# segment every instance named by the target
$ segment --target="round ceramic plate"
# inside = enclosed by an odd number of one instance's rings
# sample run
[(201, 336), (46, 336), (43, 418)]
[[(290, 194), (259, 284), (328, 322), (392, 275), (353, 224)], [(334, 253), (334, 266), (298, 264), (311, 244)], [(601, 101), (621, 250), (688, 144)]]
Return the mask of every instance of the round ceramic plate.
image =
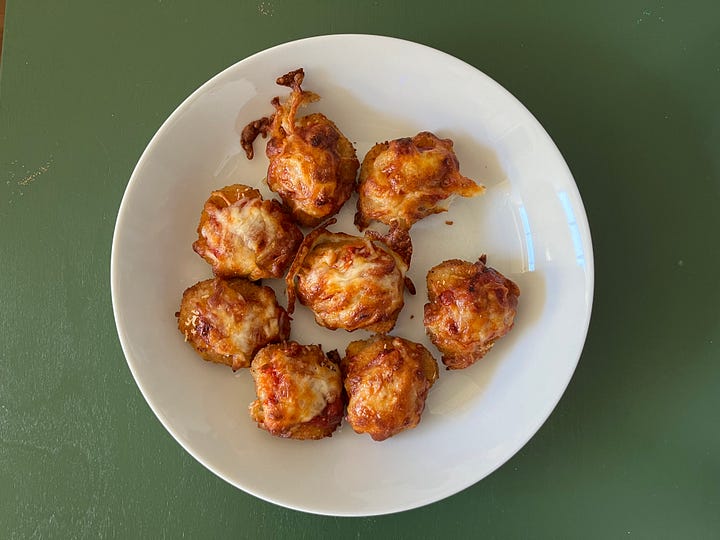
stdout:
[[(274, 47), (241, 61), (211, 79), (182, 103), (153, 137), (134, 170), (119, 211), (112, 248), (112, 298), (119, 337), (130, 368), (149, 405), (166, 428), (187, 451), (215, 474), (248, 493), (289, 508), (329, 515), (374, 515), (406, 510), (440, 500), (484, 478), (516, 453), (535, 433), (550, 414), (570, 380), (583, 347), (590, 316), (593, 290), (593, 260), (589, 229), (580, 196), (563, 158), (539, 123), (513, 96), (478, 70), (449, 55), (418, 44), (385, 37), (357, 35), (335, 35), (306, 39)], [(201, 360), (183, 339), (174, 316), (185, 288), (211, 276), (210, 268), (191, 248), (203, 203), (212, 190), (237, 182), (257, 186), (267, 198), (273, 195), (263, 183), (267, 167), (263, 139), (256, 140), (256, 158), (248, 162), (240, 148), (239, 132), (250, 121), (272, 113), (271, 98), (288, 95), (288, 89), (274, 84), (275, 78), (299, 66), (305, 69), (304, 89), (318, 93), (322, 99), (305, 110), (323, 112), (354, 142), (360, 159), (374, 143), (429, 130), (454, 142), (462, 173), (486, 185), (485, 195), (472, 199), (455, 199), (447, 213), (430, 216), (412, 227), (414, 253), (409, 275), (417, 287), (417, 295), (409, 296), (393, 334), (425, 344), (439, 360), (440, 355), (424, 335), (422, 310), (426, 299), (425, 275), (432, 266), (453, 257), (475, 262), (484, 253), (490, 265), (515, 281), (522, 291), (515, 326), (478, 364), (462, 371), (444, 371), (430, 392), (420, 426), (379, 443), (356, 433), (345, 423), (331, 438), (318, 441), (298, 441), (275, 438), (257, 427), (247, 412), (256, 395), (249, 369), (233, 373), (230, 368)], [(290, 337), (304, 344), (317, 343), (343, 353), (348, 342), (368, 336), (363, 332), (330, 331), (317, 326), (305, 306), (297, 306)], [(359, 234), (352, 223), (356, 200), (351, 198), (330, 230)], [(283, 281), (266, 280), (286, 304)]]

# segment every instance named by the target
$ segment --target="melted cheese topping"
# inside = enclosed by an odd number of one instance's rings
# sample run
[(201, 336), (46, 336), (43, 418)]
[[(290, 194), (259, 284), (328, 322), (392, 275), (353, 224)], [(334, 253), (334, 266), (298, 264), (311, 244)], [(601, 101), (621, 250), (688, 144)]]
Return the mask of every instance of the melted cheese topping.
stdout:
[(467, 367), (484, 356), (492, 347), (496, 341), (513, 328), (519, 293), (517, 285), (493, 269), (485, 266), (483, 259), (474, 264), (457, 260), (446, 261), (431, 269), (427, 277), (429, 303), (424, 307), (424, 324), (431, 340), (443, 354), (443, 362), (451, 369)]
[(287, 315), (277, 303), (273, 290), (266, 287), (262, 287), (241, 279), (227, 280), (217, 278), (199, 283), (187, 290), (183, 296), (179, 319), (179, 326), (186, 339), (205, 359), (229, 364), (235, 369), (248, 366), (255, 351), (268, 343), (287, 338), (289, 331)]
[(326, 426), (331, 432), (339, 422), (342, 411), (341, 395), (342, 385), (339, 367), (326, 359), (319, 346), (301, 346), (293, 342), (284, 344), (268, 346), (259, 352), (252, 363), (251, 372), (255, 381), (258, 399), (250, 407), (251, 413), (265, 428), (276, 434), (290, 434), (302, 428), (301, 424), (316, 420), (327, 409), (328, 405), (336, 403), (339, 413), (338, 417), (330, 420), (333, 425)]
[(458, 162), (451, 140), (438, 138), (430, 132), (422, 132), (411, 139), (405, 138), (379, 144), (372, 148), (363, 161), (361, 168), (358, 190), (359, 196), (356, 222), (362, 231), (373, 219), (388, 224), (397, 221), (407, 227), (430, 214), (446, 211), (454, 195), (472, 197), (483, 192), (485, 188), (460, 174)]
[(404, 266), (399, 259), (367, 239), (344, 235), (316, 244), (305, 259), (299, 273), (297, 288), (300, 301), (312, 309), (319, 323), (329, 328), (342, 328), (349, 330), (366, 327), (396, 316), (403, 305), (404, 277)]
[(220, 209), (214, 209), (210, 214), (211, 218), (200, 231), (210, 247), (208, 255), (214, 260), (214, 264), (224, 269), (234, 268), (240, 274), (250, 275), (256, 267), (257, 253), (269, 243), (280, 231), (277, 221), (272, 219), (262, 208), (260, 201), (256, 199), (241, 205), (235, 205)]
[(298, 391), (296, 399), (297, 406), (289, 416), (299, 422), (306, 422), (312, 419), (323, 411), (327, 405), (329, 398), (337, 396), (337, 389), (332, 387), (330, 381), (324, 378), (325, 374), (316, 369), (312, 375), (296, 375), (294, 378), (294, 384)]
[(244, 311), (243, 316), (239, 318), (232, 312), (222, 311), (218, 314), (218, 319), (223, 327), (227, 328), (229, 332), (228, 338), (225, 342), (229, 351), (242, 351), (247, 357), (251, 357), (256, 344), (256, 336), (274, 336), (279, 335), (280, 331), (277, 313), (277, 306), (270, 303), (257, 302), (248, 305)]
[(301, 232), (277, 202), (272, 200), (264, 201), (257, 190), (237, 184), (214, 192), (204, 207), (198, 232), (200, 237), (193, 245), (194, 250), (208, 261), (217, 275), (228, 277), (247, 277), (252, 280), (273, 277), (281, 277), (292, 259), (302, 238)]
[(255, 265), (256, 254), (259, 250), (259, 245), (266, 245), (268, 240), (279, 232), (278, 224), (262, 211), (261, 202), (256, 199), (245, 204), (213, 209), (210, 213), (211, 220), (207, 222), (201, 231), (209, 245), (214, 248), (210, 255), (218, 263), (223, 259), (222, 265), (251, 270)]
[(427, 349), (421, 345), (401, 338), (386, 336), (376, 336), (368, 340), (352, 342), (348, 345), (346, 355), (341, 364), (346, 375), (345, 386), (349, 399), (347, 410), (347, 419), (356, 432), (370, 434), (374, 440), (383, 440), (401, 431), (414, 427), (419, 423), (428, 391), (438, 377), (437, 363)]
[[(317, 113), (302, 118), (295, 124), (294, 118), (287, 118), (295, 112), (283, 109), (276, 117), (273, 127), (273, 135), (268, 143), (267, 152), (270, 161), (268, 169), (267, 182), (271, 190), (277, 192), (301, 225), (314, 226), (338, 211), (354, 190), (356, 173), (359, 165), (353, 146), (340, 132), (335, 124), (321, 114)], [(291, 124), (281, 130), (277, 124), (284, 122)]]

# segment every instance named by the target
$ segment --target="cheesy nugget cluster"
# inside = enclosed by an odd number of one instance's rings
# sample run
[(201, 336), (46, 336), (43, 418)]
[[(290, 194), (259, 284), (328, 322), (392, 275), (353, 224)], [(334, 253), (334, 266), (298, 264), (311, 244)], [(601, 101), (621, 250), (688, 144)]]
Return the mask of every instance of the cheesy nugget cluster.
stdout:
[(268, 287), (257, 285), (241, 278), (227, 280), (218, 278), (198, 282), (183, 293), (178, 319), (178, 326), (185, 339), (204, 360), (230, 365), (234, 371), (249, 366), (254, 354), (267, 344), (288, 339), (290, 331), (290, 320), (285, 310), (277, 303), (274, 291)]
[(245, 277), (251, 280), (282, 277), (290, 264), (303, 237), (302, 233), (290, 216), (276, 200), (263, 200), (258, 190), (242, 184), (234, 184), (212, 192), (203, 209), (198, 227), (198, 239), (193, 244), (193, 249), (211, 265), (216, 275), (226, 277)]
[(513, 327), (520, 290), (516, 284), (486, 264), (486, 256), (482, 255), (476, 263), (459, 260), (446, 261), (432, 268), (427, 275), (428, 302), (424, 307), (424, 324), (431, 341), (442, 353), (442, 362), (450, 369), (466, 368), (481, 358), (492, 348), (496, 341), (509, 332)]
[(355, 189), (356, 175), (359, 165), (354, 147), (331, 120), (319, 113), (312, 114), (296, 119), (298, 107), (320, 99), (315, 93), (302, 91), (301, 84), (304, 78), (304, 70), (300, 68), (277, 79), (277, 84), (290, 87), (292, 91), (288, 100), (282, 104), (277, 96), (272, 102), (276, 110), (273, 116), (252, 122), (243, 130), (241, 142), (249, 159), (253, 156), (252, 143), (259, 134), (270, 135), (265, 152), (269, 160), (267, 176), (268, 187), (278, 194), (300, 224), (304, 226), (313, 227), (337, 213)]
[(421, 345), (398, 337), (377, 335), (368, 340), (351, 342), (341, 363), (345, 379), (344, 385), (348, 396), (347, 420), (356, 433), (368, 433), (375, 441), (382, 441), (402, 431), (416, 427), (420, 421), (428, 392), (438, 377), (438, 365), (428, 350)]
[[(308, 440), (330, 437), (345, 418), (355, 432), (380, 442), (419, 425), (429, 392), (439, 377), (438, 362), (424, 345), (390, 335), (404, 306), (404, 290), (416, 294), (408, 275), (413, 248), (409, 231), (418, 220), (447, 210), (454, 196), (472, 197), (483, 193), (486, 188), (461, 174), (452, 141), (426, 132), (373, 145), (360, 166), (354, 147), (333, 122), (321, 113), (298, 117), (300, 107), (319, 100), (319, 95), (303, 90), (304, 71), (301, 67), (278, 78), (276, 84), (290, 88), (288, 99), (272, 98), (273, 114), (245, 125), (240, 141), (248, 159), (253, 159), (253, 144), (259, 135), (269, 138), (265, 150), (269, 161), (265, 182), (283, 201), (264, 200), (258, 190), (240, 183), (214, 190), (204, 204), (192, 249), (210, 265), (216, 277), (195, 284), (183, 293), (178, 319), (179, 332), (204, 360), (230, 365), (234, 370), (249, 366), (257, 397), (247, 409), (257, 426), (275, 437)], [(423, 327), (449, 370), (468, 367), (482, 357), (513, 327), (520, 292), (516, 284), (486, 265), (485, 254), (475, 264), (455, 259), (434, 266), (427, 274), (428, 303), (424, 307)], [(375, 332), (372, 338), (349, 342), (342, 360), (336, 350), (325, 354), (320, 345), (304, 345), (290, 340), (290, 318), (297, 300), (311, 311), (317, 324), (331, 330)], [(328, 231), (337, 214), (355, 190), (358, 194), (355, 223), (364, 236)], [(287, 311), (278, 304), (274, 290), (254, 281), (284, 278), (288, 302)], [(300, 227), (315, 227), (304, 239)]]
[(403, 138), (377, 144), (366, 155), (361, 166), (357, 191), (359, 195), (355, 223), (362, 232), (373, 220), (388, 224), (395, 222), (407, 228), (426, 216), (446, 210), (453, 196), (471, 197), (482, 193), (486, 189), (460, 173), (458, 160), (453, 149), (453, 142), (449, 139), (441, 139), (429, 132), (422, 132), (411, 138)]
[(279, 437), (299, 439), (319, 439), (330, 436), (341, 422), (344, 408), (340, 367), (326, 356), (318, 345), (303, 346), (295, 342), (287, 342), (281, 344), (269, 345), (258, 352), (253, 361), (250, 370), (255, 382), (257, 398), (249, 407), (251, 417), (257, 422), (258, 426)]
[[(293, 313), (296, 296), (305, 305), (313, 311), (317, 324), (330, 329), (344, 329), (348, 331), (364, 329), (381, 333), (391, 331), (404, 304), (405, 274), (409, 264), (379, 237), (358, 237), (343, 233), (333, 233), (321, 226), (309, 234), (302, 243), (286, 278), (289, 312)], [(405, 234), (405, 240), (399, 243), (407, 248), (410, 244), (409, 237)]]

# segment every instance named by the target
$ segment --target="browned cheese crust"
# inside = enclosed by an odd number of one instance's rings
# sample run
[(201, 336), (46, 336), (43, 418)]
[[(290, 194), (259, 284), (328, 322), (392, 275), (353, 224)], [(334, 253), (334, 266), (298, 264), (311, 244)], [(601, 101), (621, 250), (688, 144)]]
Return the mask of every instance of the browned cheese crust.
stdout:
[(311, 114), (296, 120), (298, 108), (303, 105), (320, 99), (316, 94), (302, 90), (301, 85), (305, 74), (301, 68), (279, 78), (276, 83), (292, 89), (289, 99), (282, 104), (277, 97), (271, 102), (277, 111), (272, 117), (251, 122), (243, 131), (242, 144), (249, 158), (253, 158), (252, 143), (258, 134), (271, 135), (265, 150), (270, 162), (267, 177), (268, 186), (277, 193), (301, 225), (313, 227), (337, 213), (353, 192), (359, 163), (354, 147), (333, 122), (320, 113)]
[(420, 421), (428, 392), (438, 377), (438, 365), (428, 350), (421, 345), (398, 337), (377, 335), (368, 340), (351, 342), (348, 346), (341, 365), (345, 379), (344, 385), (348, 396), (347, 420), (355, 432), (369, 434), (375, 441), (382, 441), (402, 431), (416, 427)]
[(267, 344), (288, 339), (290, 331), (290, 320), (285, 310), (277, 303), (274, 291), (269, 287), (257, 285), (241, 278), (229, 279), (213, 278), (198, 283), (184, 291), (178, 316), (178, 326), (185, 339), (205, 360), (229, 365), (235, 370), (249, 365), (256, 352)]
[(428, 302), (424, 307), (424, 325), (431, 340), (442, 354), (442, 362), (450, 369), (460, 369), (468, 367), (481, 358), (490, 350), (497, 340), (509, 332), (513, 327), (520, 291), (517, 285), (492, 268), (486, 266), (486, 258), (484, 254), (475, 264), (460, 260), (448, 260), (432, 268), (427, 275)]
[[(403, 258), (378, 237), (358, 237), (342, 233), (333, 233), (321, 226), (309, 234), (302, 243), (286, 278), (288, 297), (288, 311), (293, 314), (296, 295), (300, 302), (312, 310), (318, 324), (327, 328), (349, 330), (364, 329), (381, 333), (388, 332), (393, 328), (404, 303), (405, 274), (409, 265)], [(399, 245), (408, 247), (410, 242), (406, 233), (396, 231), (395, 236), (404, 238), (398, 241)]]
[(452, 197), (456, 195), (471, 197), (483, 193), (485, 188), (460, 174), (458, 160), (453, 149), (453, 142), (449, 139), (441, 139), (429, 132), (422, 132), (411, 138), (403, 138), (374, 145), (364, 158), (360, 171), (358, 189), (359, 196), (355, 221), (360, 230), (364, 230), (373, 220), (388, 224), (395, 222), (406, 228), (428, 215), (446, 211)]
[(251, 365), (251, 371), (255, 384), (257, 398), (249, 407), (251, 417), (257, 422), (259, 427), (276, 436), (297, 439), (319, 439), (330, 436), (342, 421), (344, 407), (340, 367), (327, 358), (320, 347), (316, 345), (302, 346), (294, 341), (280, 344), (269, 345), (258, 352)]
[(263, 200), (259, 191), (241, 184), (234, 184), (213, 192), (204, 205), (198, 228), (198, 240), (193, 243), (193, 249), (211, 265), (215, 274), (222, 277), (245, 277), (253, 281), (264, 278), (282, 278), (293, 258), (303, 238), (302, 233), (282, 206), (276, 200)]

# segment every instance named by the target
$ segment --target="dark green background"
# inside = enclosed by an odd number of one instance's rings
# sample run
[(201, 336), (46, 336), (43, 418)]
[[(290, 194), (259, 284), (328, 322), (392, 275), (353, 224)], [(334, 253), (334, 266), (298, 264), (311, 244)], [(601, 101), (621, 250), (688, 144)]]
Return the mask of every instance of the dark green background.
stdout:
[[(8, 0), (0, 91), (0, 537), (284, 537), (691, 538), (718, 538), (720, 533), (720, 295), (717, 283), (720, 269), (720, 2), (706, 2), (311, 1), (211, 2), (131, 0), (125, 2)], [(109, 288), (110, 245), (117, 209), (134, 164), (161, 122), (191, 91), (220, 70), (254, 52), (298, 37), (345, 32), (387, 34), (434, 46), (477, 66), (517, 96), (542, 122), (568, 161), (585, 203), (593, 236), (596, 267), (595, 305), (587, 343), (576, 374), (556, 411), (529, 444), (497, 472), (456, 496), (424, 508), (390, 516), (350, 519), (307, 515), (270, 505), (231, 487), (195, 462), (167, 433), (144, 402), (128, 370), (114, 329)]]

